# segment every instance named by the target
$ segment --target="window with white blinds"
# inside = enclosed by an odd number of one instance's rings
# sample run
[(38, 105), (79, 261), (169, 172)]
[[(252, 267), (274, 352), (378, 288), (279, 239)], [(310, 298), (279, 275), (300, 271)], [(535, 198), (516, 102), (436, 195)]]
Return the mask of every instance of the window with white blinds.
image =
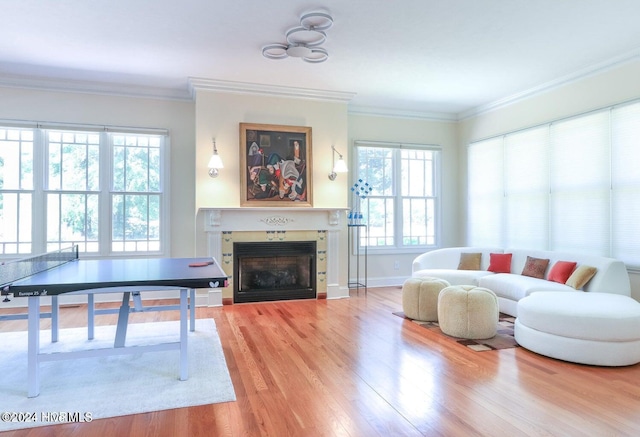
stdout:
[(602, 255), (609, 253), (610, 215), (609, 195), (610, 177), (609, 111), (600, 112), (551, 124), (550, 129), (550, 238), (549, 247), (554, 250)]
[(503, 246), (508, 247), (525, 247), (533, 249), (542, 249), (546, 246), (549, 229), (547, 218), (549, 214), (549, 173), (548, 162), (549, 140), (548, 128), (534, 128), (504, 137), (504, 146), (505, 163), (504, 167), (505, 183), (505, 239)]
[(617, 108), (612, 112), (611, 121), (611, 154), (612, 194), (611, 199), (612, 221), (611, 227), (612, 257), (622, 260), (629, 265), (640, 266), (640, 122), (640, 103)]
[(617, 258), (634, 267), (640, 267), (640, 171), (636, 168), (640, 162), (640, 101), (597, 111), (473, 143), (468, 147), (468, 209), (467, 244), (472, 245), (496, 246), (576, 252)]
[(503, 218), (503, 138), (496, 138), (471, 145), (468, 150), (468, 160), (469, 164), (468, 173), (468, 240), (479, 246), (500, 246), (502, 241), (502, 231), (504, 227)]

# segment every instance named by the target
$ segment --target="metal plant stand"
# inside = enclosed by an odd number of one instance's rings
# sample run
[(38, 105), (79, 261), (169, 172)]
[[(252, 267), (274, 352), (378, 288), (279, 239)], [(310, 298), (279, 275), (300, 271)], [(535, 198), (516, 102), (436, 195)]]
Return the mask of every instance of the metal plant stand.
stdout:
[[(356, 289), (356, 293), (359, 294), (360, 289), (363, 288), (366, 297), (367, 289), (367, 244), (361, 247), (360, 242), (363, 235), (367, 241), (368, 234), (368, 227), (364, 224), (348, 224), (348, 287), (350, 289)], [(355, 262), (351, 262), (352, 249), (355, 256)], [(354, 274), (352, 276), (352, 269)]]

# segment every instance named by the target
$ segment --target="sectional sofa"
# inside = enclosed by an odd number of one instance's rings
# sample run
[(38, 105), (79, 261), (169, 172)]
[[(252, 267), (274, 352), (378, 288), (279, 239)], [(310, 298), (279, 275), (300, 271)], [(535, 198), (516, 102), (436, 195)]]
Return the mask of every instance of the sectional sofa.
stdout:
[(630, 296), (630, 286), (629, 275), (623, 262), (612, 258), (561, 252), (483, 247), (454, 247), (434, 250), (417, 256), (413, 261), (412, 270), (412, 277), (434, 277), (446, 280), (452, 285), (473, 285), (488, 288), (497, 294), (500, 311), (513, 316), (517, 316), (517, 304), (519, 300), (537, 291), (589, 292), (610, 293)]

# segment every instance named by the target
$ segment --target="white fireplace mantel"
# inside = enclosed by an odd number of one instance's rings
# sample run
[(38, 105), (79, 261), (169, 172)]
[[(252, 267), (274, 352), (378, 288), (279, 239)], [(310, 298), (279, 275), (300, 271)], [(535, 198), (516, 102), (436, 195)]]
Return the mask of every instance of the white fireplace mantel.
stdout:
[(347, 264), (347, 254), (340, 250), (340, 232), (346, 225), (346, 208), (335, 208), (279, 207), (275, 208), (263, 207), (242, 207), (238, 208), (205, 208), (201, 210), (204, 214), (204, 230), (207, 237), (207, 254), (218, 260), (222, 259), (222, 232), (263, 231), (298, 231), (319, 230), (326, 231), (327, 237), (327, 299), (349, 297), (348, 288), (339, 286), (339, 266)]
[(276, 208), (259, 208), (243, 207), (241, 208), (210, 208), (202, 209), (205, 214), (205, 232), (217, 231), (245, 231), (282, 229), (291, 230), (323, 230), (340, 229), (346, 219), (346, 208), (288, 208), (284, 207)]

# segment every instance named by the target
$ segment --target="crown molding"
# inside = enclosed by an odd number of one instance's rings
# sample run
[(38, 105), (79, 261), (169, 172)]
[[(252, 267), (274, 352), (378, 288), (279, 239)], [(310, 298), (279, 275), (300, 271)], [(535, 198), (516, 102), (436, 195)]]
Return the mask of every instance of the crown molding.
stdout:
[(357, 94), (350, 92), (331, 91), (272, 85), (241, 82), (189, 77), (189, 87), (192, 97), (195, 98), (195, 93), (200, 90), (213, 91), (242, 94), (262, 95), (278, 97), (283, 97), (340, 102), (347, 103)]
[(557, 88), (568, 85), (598, 74), (614, 69), (623, 65), (640, 59), (640, 47), (624, 54), (590, 66), (581, 69), (574, 72), (537, 86), (512, 95), (458, 114), (459, 121), (474, 117), (493, 111), (504, 108), (513, 104), (545, 93)]
[(354, 115), (375, 116), (389, 118), (415, 119), (442, 122), (457, 122), (458, 120), (457, 114), (445, 112), (425, 111), (406, 110), (394, 108), (387, 108), (363, 106), (350, 105), (348, 109), (348, 115)]
[(187, 89), (164, 87), (153, 87), (130, 84), (75, 80), (53, 78), (35, 77), (11, 75), (0, 75), (0, 86), (10, 88), (35, 89), (37, 90), (59, 92), (70, 92), (130, 97), (136, 97), (171, 100), (191, 100), (191, 97)]
[[(31, 89), (58, 92), (70, 92), (116, 96), (188, 101), (195, 99), (196, 90), (204, 90), (244, 94), (263, 95), (349, 103), (357, 93), (302, 88), (189, 77), (187, 87), (156, 87), (132, 84), (62, 79), (58, 78), (34, 77), (18, 75), (0, 75), (0, 87)], [(607, 71), (640, 59), (640, 47), (614, 58), (586, 67), (561, 77), (509, 96), (459, 113), (428, 111), (349, 105), (348, 110), (349, 115), (360, 115), (451, 122), (457, 122), (507, 107), (513, 104)]]

